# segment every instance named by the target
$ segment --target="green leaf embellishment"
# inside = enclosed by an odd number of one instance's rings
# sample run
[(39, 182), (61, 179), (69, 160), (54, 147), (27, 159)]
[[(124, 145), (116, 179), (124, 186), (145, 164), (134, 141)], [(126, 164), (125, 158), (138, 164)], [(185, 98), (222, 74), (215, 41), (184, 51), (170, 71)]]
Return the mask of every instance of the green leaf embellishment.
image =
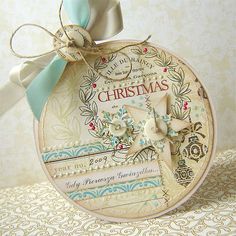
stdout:
[(108, 67), (109, 63), (113, 61), (117, 58), (117, 54), (112, 54), (107, 57), (99, 57), (95, 60), (94, 67), (97, 70), (102, 70)]
[(169, 128), (168, 131), (168, 136), (173, 137), (177, 137), (178, 136), (178, 132), (174, 131), (173, 129)]
[(174, 69), (174, 68), (178, 65), (174, 63), (172, 57), (172, 56), (167, 57), (165, 52), (163, 51), (159, 52), (156, 55), (157, 59), (153, 61), (158, 65), (158, 66), (168, 68), (170, 71)]
[(162, 119), (167, 125), (170, 124), (170, 123), (172, 119), (171, 115), (165, 115), (161, 117)]
[(103, 112), (104, 120), (108, 122), (112, 122), (112, 118), (111, 113), (103, 111), (102, 114)]
[(190, 115), (191, 109), (192, 108), (189, 108), (186, 110), (183, 109), (184, 107), (182, 103), (177, 101), (174, 105), (171, 106), (171, 112), (173, 117), (177, 119), (184, 120)]
[(134, 48), (136, 49), (131, 49), (132, 52), (137, 55), (144, 55), (144, 54), (141, 48), (139, 47)]
[(83, 81), (81, 85), (79, 86), (82, 88), (86, 90), (91, 89), (92, 89), (97, 86), (96, 83), (99, 79), (99, 76), (94, 73), (94, 72), (90, 70), (89, 69), (88, 74), (89, 75), (83, 76)]
[(177, 86), (178, 85), (172, 84), (172, 90), (175, 96), (177, 96), (179, 92), (179, 90)]
[[(122, 107), (117, 111), (118, 112), (113, 114), (109, 112), (105, 111), (102, 112), (103, 116), (102, 125), (103, 123), (103, 133), (101, 137), (103, 138), (104, 143), (116, 150), (120, 150), (124, 148), (125, 147), (130, 146), (133, 142), (133, 136), (136, 135), (136, 134), (138, 127), (135, 126), (133, 119), (127, 116), (127, 110), (123, 107)], [(126, 126), (126, 133), (120, 137), (115, 137), (110, 131), (110, 124), (115, 118), (124, 122)]]
[(179, 90), (179, 94), (184, 95), (189, 93), (192, 91), (188, 88), (190, 87), (190, 83), (187, 83), (182, 86), (180, 92)]
[(179, 68), (178, 72), (173, 70), (170, 70), (169, 73), (170, 75), (168, 77), (171, 81), (179, 83), (182, 83), (185, 77), (184, 70), (183, 72), (182, 68)]
[(79, 91), (79, 97), (82, 102), (85, 103), (86, 99), (86, 97), (85, 93), (81, 88)]
[(184, 120), (188, 118), (189, 116), (192, 108), (184, 109), (184, 103), (189, 102), (191, 102), (191, 100), (188, 95), (191, 91), (190, 86), (190, 82), (185, 83), (185, 75), (184, 70), (180, 67), (177, 71), (173, 70), (169, 70), (169, 73), (168, 78), (173, 82), (172, 87), (173, 94), (175, 95), (176, 99), (176, 100), (175, 104), (171, 106), (171, 111), (174, 118)]

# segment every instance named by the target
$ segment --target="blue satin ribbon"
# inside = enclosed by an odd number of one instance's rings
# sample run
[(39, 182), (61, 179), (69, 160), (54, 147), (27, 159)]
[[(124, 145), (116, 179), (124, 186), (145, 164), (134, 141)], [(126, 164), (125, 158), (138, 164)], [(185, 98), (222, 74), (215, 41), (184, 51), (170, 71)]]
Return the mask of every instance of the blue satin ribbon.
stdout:
[[(26, 91), (26, 95), (30, 106), (35, 118), (39, 121), (44, 107), (48, 99), (51, 94), (57, 83), (60, 79), (65, 69), (68, 62), (57, 56), (56, 55), (49, 65), (42, 71), (41, 71), (28, 87)], [(64, 0), (64, 7), (70, 19), (73, 24), (79, 25), (84, 28), (86, 28), (89, 22), (90, 18), (90, 9), (89, 5), (88, 0)]]
[(64, 0), (64, 7), (72, 23), (79, 25), (84, 28), (86, 28), (88, 25), (90, 18), (90, 8), (88, 0)]

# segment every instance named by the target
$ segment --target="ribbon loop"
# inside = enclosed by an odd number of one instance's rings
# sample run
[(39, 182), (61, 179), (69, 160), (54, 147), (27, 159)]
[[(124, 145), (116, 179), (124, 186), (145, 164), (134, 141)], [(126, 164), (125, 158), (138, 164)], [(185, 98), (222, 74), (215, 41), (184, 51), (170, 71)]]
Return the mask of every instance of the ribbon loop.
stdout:
[[(37, 58), (50, 54), (66, 46), (66, 42), (62, 41), (61, 39), (45, 28), (39, 25), (30, 23), (28, 23), (20, 26), (15, 30), (10, 39), (10, 48), (12, 52), (13, 52), (16, 57), (21, 58), (26, 58), (30, 59)], [(55, 38), (62, 43), (63, 43), (63, 47), (57, 48), (59, 49), (54, 49), (48, 52), (42, 54), (36, 55), (22, 55), (16, 52), (13, 46), (13, 40), (15, 36), (20, 29), (24, 28), (25, 27), (35, 27), (40, 29), (44, 31), (49, 34), (52, 38)]]
[(116, 0), (89, 0), (90, 4), (90, 10), (91, 12), (90, 21), (88, 25), (87, 29), (90, 33), (94, 41), (97, 41), (107, 39), (112, 37), (117, 34), (123, 30), (123, 21), (120, 3), (120, 1)]
[[(73, 24), (83, 26), (83, 28), (87, 28), (88, 24), (90, 20), (91, 14), (90, 7), (91, 7), (88, 0), (65, 0), (63, 1), (62, 2), (64, 7), (68, 15), (68, 16)], [(93, 1), (95, 2), (97, 0)]]

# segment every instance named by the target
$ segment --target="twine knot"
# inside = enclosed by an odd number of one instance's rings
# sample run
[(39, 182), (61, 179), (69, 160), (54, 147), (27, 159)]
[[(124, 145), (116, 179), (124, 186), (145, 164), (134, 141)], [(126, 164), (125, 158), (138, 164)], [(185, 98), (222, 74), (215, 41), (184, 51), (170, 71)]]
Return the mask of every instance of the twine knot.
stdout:
[(76, 42), (74, 39), (70, 39), (67, 43), (66, 45), (68, 48), (73, 47), (77, 47)]
[[(62, 0), (60, 5), (59, 12), (59, 16), (61, 27), (60, 31), (59, 29), (56, 34), (54, 34), (45, 28), (39, 25), (35, 24), (24, 24), (18, 27), (12, 35), (10, 41), (10, 47), (12, 51), (15, 55), (20, 58), (36, 58), (50, 54), (56, 51), (58, 55), (64, 59), (69, 62), (75, 61), (79, 61), (82, 59), (88, 67), (100, 76), (106, 78), (104, 79), (113, 80), (113, 78), (104, 75), (90, 64), (84, 56), (85, 54), (96, 55), (100, 57), (108, 56), (112, 54), (116, 54), (119, 53), (127, 58), (128, 62), (129, 62), (130, 66), (128, 73), (121, 78), (115, 80), (123, 80), (128, 78), (132, 71), (132, 63), (130, 57), (125, 53), (121, 51), (127, 48), (144, 44), (152, 37), (150, 36), (145, 40), (141, 42), (127, 45), (116, 50), (114, 50), (107, 48), (102, 48), (93, 41), (88, 31), (77, 25), (71, 25), (65, 26), (62, 21), (61, 10), (62, 10), (63, 0)], [(39, 28), (43, 30), (49, 34), (54, 40), (54, 49), (48, 52), (43, 53), (38, 55), (28, 56), (22, 55), (16, 52), (13, 47), (13, 39), (18, 31), (22, 28), (27, 26), (31, 26)]]

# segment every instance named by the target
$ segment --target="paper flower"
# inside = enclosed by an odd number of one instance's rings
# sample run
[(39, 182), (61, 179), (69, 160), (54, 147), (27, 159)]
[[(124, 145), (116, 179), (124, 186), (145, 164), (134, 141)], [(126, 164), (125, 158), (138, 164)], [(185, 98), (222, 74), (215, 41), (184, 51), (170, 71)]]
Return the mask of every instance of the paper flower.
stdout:
[(157, 104), (152, 107), (149, 107), (149, 110), (144, 110), (136, 107), (130, 106), (125, 106), (128, 113), (133, 119), (139, 127), (139, 133), (136, 137), (133, 143), (130, 147), (128, 151), (128, 156), (140, 151), (145, 148), (149, 146), (153, 146), (158, 154), (160, 159), (164, 161), (172, 171), (172, 165), (171, 152), (170, 148), (171, 138), (177, 136), (179, 131), (187, 127), (191, 124), (185, 121), (173, 118), (170, 114), (167, 114), (167, 106), (168, 100), (167, 95), (164, 95)]

